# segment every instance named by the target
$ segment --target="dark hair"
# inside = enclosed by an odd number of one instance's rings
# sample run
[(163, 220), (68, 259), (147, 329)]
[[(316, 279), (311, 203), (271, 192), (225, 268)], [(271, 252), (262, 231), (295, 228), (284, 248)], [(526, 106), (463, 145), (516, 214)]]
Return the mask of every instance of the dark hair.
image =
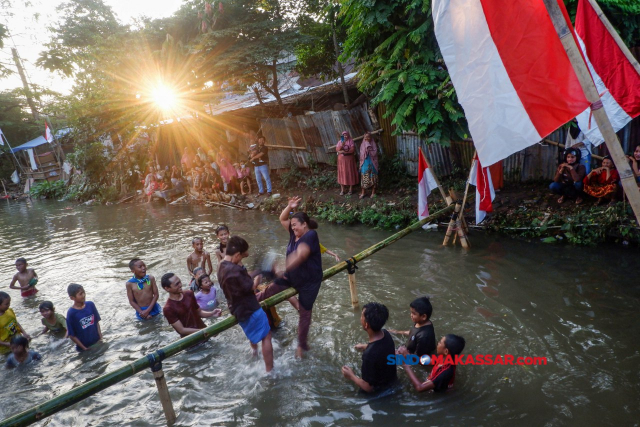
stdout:
[(318, 225), (316, 221), (312, 219), (304, 212), (297, 212), (291, 216), (291, 219), (296, 219), (301, 223), (306, 223), (310, 229), (314, 230), (318, 228)]
[(29, 340), (25, 337), (23, 335), (17, 334), (12, 337), (10, 341), (10, 345), (15, 346), (21, 346), (28, 350), (29, 346)]
[(201, 267), (197, 267), (195, 268), (194, 268), (192, 272), (194, 275), (195, 276), (197, 271), (203, 270), (203, 268)]
[(364, 317), (370, 328), (375, 332), (380, 331), (388, 319), (389, 315), (389, 311), (385, 305), (375, 302), (369, 302), (363, 306), (363, 311)]
[(55, 312), (55, 309), (53, 303), (50, 301), (43, 301), (39, 306), (39, 311), (46, 310), (50, 310)]
[(564, 151), (563, 158), (565, 163), (566, 161), (567, 163), (567, 155), (569, 154), (573, 154), (576, 158), (576, 160), (575, 164), (576, 164), (580, 163), (581, 157), (581, 152), (579, 149), (573, 148), (569, 148)]
[(69, 285), (67, 289), (68, 294), (70, 297), (74, 297), (79, 291), (84, 290), (83, 285), (73, 283)]
[(426, 314), (428, 321), (431, 317), (433, 310), (432, 306), (428, 297), (419, 297), (410, 303), (410, 307), (414, 309), (418, 314), (422, 315)]
[(232, 236), (229, 240), (225, 252), (226, 255), (232, 256), (238, 253), (244, 253), (249, 249), (249, 245), (246, 240), (238, 236)]
[(0, 304), (1, 304), (6, 300), (11, 298), (10, 295), (5, 292), (1, 291), (0, 292)]
[(464, 338), (460, 336), (452, 334), (446, 334), (445, 337), (445, 348), (447, 348), (452, 356), (459, 355), (463, 350), (466, 344)]
[(210, 279), (210, 276), (207, 274), (203, 274), (203, 275), (197, 278), (196, 280), (196, 284), (199, 290), (201, 287), (201, 285), (202, 281), (205, 277)]
[(27, 260), (25, 258), (21, 257), (19, 258), (14, 262), (17, 263), (22, 263), (27, 264)]
[(217, 227), (216, 227), (215, 231), (216, 235), (220, 233), (222, 231), (227, 230), (225, 231), (229, 232), (229, 228), (226, 225), (222, 224)]
[(130, 270), (133, 270), (133, 268), (136, 262), (140, 261), (142, 260), (138, 258), (134, 258), (129, 262), (129, 266)]
[(164, 274), (161, 279), (161, 285), (163, 288), (167, 288), (171, 286), (171, 282), (170, 280), (175, 274), (171, 272)]
[(202, 241), (203, 243), (204, 241), (205, 240), (201, 237), (194, 237), (192, 240), (192, 245), (198, 240)]

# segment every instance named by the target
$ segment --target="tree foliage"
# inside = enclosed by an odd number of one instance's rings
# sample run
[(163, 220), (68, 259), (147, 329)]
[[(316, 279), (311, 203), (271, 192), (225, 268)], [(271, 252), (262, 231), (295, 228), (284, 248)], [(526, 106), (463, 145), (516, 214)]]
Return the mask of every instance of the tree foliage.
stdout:
[(355, 58), (359, 71), (359, 89), (373, 96), (372, 104), (384, 103), (397, 131), (414, 131), (425, 137), (429, 143), (437, 142), (446, 145), (453, 139), (460, 139), (468, 136), (467, 125), (440, 53), (434, 33), (429, 0), (344, 0), (342, 13), (348, 29), (342, 59)]

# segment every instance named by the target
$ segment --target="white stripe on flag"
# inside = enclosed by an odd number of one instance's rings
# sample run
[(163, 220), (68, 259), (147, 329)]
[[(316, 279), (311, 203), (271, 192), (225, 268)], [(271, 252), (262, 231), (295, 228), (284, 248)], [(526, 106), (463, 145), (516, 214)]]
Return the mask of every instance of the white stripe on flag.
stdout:
[(488, 166), (539, 141), (541, 137), (534, 126), (517, 93), (503, 64), (496, 46), (493, 41), (480, 1), (476, 0), (433, 0), (433, 15), (436, 37), (460, 102), (464, 109), (477, 152), (483, 166)]

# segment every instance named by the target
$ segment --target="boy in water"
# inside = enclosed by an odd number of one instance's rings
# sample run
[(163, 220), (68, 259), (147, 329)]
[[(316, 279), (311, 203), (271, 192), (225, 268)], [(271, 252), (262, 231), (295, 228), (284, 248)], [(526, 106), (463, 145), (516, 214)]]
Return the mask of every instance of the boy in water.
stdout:
[(7, 368), (15, 368), (19, 366), (28, 364), (32, 362), (41, 360), (41, 355), (37, 352), (29, 349), (29, 340), (25, 337), (21, 335), (15, 335), (11, 340), (10, 344), (11, 352), (6, 361), (5, 366)]
[(362, 359), (362, 378), (358, 377), (349, 366), (343, 366), (342, 373), (345, 378), (351, 380), (365, 392), (370, 393), (390, 387), (397, 379), (396, 365), (387, 365), (387, 357), (395, 354), (395, 345), (391, 336), (388, 331), (382, 329), (388, 318), (389, 314), (388, 309), (382, 304), (374, 302), (369, 302), (363, 308), (360, 321), (363, 329), (367, 332), (369, 339), (368, 344), (356, 344), (355, 349), (363, 352)]
[(436, 344), (434, 327), (431, 321), (430, 321), (433, 309), (428, 297), (420, 297), (411, 302), (410, 307), (410, 316), (413, 323), (411, 330), (405, 331), (389, 330), (389, 332), (407, 336), (409, 337), (405, 346), (410, 354), (414, 354), (420, 357), (424, 355), (432, 356), (436, 350)]
[(101, 319), (94, 303), (90, 301), (86, 301), (86, 294), (82, 285), (72, 283), (68, 287), (68, 294), (71, 300), (74, 302), (72, 307), (68, 309), (66, 321), (67, 325), (68, 336), (76, 345), (77, 351), (86, 351), (90, 347), (102, 339), (102, 334), (99, 322)]
[(180, 278), (173, 273), (165, 273), (161, 279), (161, 285), (165, 291), (170, 295), (164, 306), (163, 311), (164, 315), (168, 322), (182, 338), (206, 327), (201, 318), (219, 317), (221, 313), (221, 309), (216, 309), (212, 311), (205, 311), (200, 308), (193, 292), (189, 290), (183, 290)]
[(147, 275), (146, 266), (144, 262), (138, 258), (134, 258), (129, 262), (129, 267), (133, 274), (133, 277), (129, 279), (126, 283), (127, 296), (130, 304), (136, 311), (136, 317), (140, 320), (149, 319), (158, 315), (161, 311), (161, 307), (157, 302), (159, 295), (158, 289), (156, 283), (155, 277), (151, 275)]
[(212, 264), (209, 252), (205, 251), (203, 246), (204, 242), (203, 238), (199, 237), (195, 237), (192, 241), (192, 246), (194, 251), (187, 259), (187, 264), (188, 270), (192, 278), (195, 278), (194, 269), (198, 267), (204, 269), (204, 274), (211, 274), (213, 269), (212, 268)]
[[(456, 367), (452, 359), (461, 354), (465, 346), (465, 339), (452, 333), (442, 337), (437, 346), (437, 355), (441, 355), (445, 358), (443, 363), (437, 363), (433, 368), (427, 379), (423, 382), (419, 380), (409, 365), (403, 364), (403, 367), (416, 391), (420, 392), (423, 391), (434, 390), (434, 392), (443, 392), (453, 387)], [(403, 346), (398, 349), (397, 354), (401, 354), (406, 357), (409, 353), (408, 350)]]
[(249, 244), (244, 240), (236, 235), (229, 239), (224, 258), (218, 269), (218, 278), (231, 312), (237, 319), (250, 343), (253, 353), (257, 356), (257, 344), (261, 342), (266, 371), (270, 372), (273, 367), (273, 353), (270, 328), (267, 316), (257, 300), (255, 290), (259, 282), (259, 277), (252, 279), (246, 270), (241, 264), (242, 259), (248, 257)]
[(215, 254), (219, 264), (223, 259), (225, 255), (226, 249), (230, 234), (229, 228), (224, 224), (217, 227), (215, 231), (216, 235), (220, 242), (219, 246), (216, 249)]
[[(27, 262), (25, 258), (18, 258), (15, 263), (16, 269), (19, 271), (14, 276), (10, 284), (10, 289), (21, 289), (21, 297), (27, 297), (35, 295), (38, 291), (35, 287), (38, 281), (37, 273), (31, 268), (27, 268)], [(19, 284), (19, 286), (15, 286), (16, 280)]]
[(7, 293), (0, 291), (0, 355), (10, 353), (10, 342), (12, 338), (19, 333), (28, 339), (32, 338), (27, 334), (22, 326), (18, 322), (14, 311), (10, 308), (11, 298)]

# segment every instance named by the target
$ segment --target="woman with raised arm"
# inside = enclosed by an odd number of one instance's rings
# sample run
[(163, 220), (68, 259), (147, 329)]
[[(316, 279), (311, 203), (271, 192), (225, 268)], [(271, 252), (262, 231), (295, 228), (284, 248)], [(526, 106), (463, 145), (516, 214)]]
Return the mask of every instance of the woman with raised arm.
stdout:
[(291, 197), (280, 216), (281, 225), (289, 232), (289, 241), (286, 253), (286, 268), (283, 274), (263, 291), (257, 294), (259, 302), (290, 287), (294, 287), (299, 293), (299, 302), (292, 300), (291, 302), (299, 310), (298, 345), (296, 352), (296, 357), (302, 357), (304, 351), (309, 349), (307, 338), (311, 322), (313, 305), (319, 292), (323, 274), (319, 239), (316, 231), (318, 224), (303, 212), (297, 212), (290, 216), (296, 209), (301, 201), (301, 197)]

